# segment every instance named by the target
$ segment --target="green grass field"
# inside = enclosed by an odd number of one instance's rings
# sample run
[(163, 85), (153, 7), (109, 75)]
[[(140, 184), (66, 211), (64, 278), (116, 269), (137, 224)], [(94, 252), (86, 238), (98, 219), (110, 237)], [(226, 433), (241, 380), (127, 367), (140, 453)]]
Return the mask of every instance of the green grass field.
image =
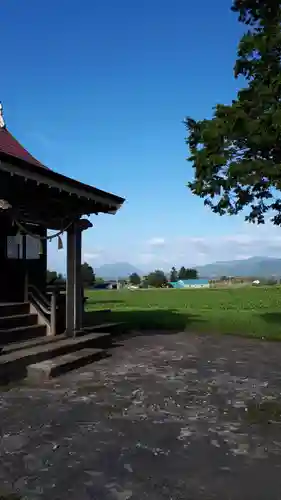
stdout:
[[(87, 291), (88, 300), (86, 309), (89, 322), (114, 321), (126, 322), (128, 329), (186, 331), (217, 334), (230, 334), (274, 340), (281, 340), (281, 287), (269, 287), (253, 288), (249, 287), (236, 289), (168, 290), (149, 290), (129, 291), (125, 290), (115, 291)], [(95, 310), (112, 309), (110, 315), (94, 314)]]

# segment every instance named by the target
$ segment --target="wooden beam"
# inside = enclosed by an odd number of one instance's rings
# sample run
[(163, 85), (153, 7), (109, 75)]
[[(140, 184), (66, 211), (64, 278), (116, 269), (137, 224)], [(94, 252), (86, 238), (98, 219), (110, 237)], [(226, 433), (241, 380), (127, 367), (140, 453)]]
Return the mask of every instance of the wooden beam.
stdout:
[(24, 213), (26, 214), (19, 214), (17, 218), (21, 223), (26, 224), (32, 224), (39, 225), (51, 230), (61, 231), (64, 227), (65, 229), (72, 221), (73, 223), (73, 219), (65, 219), (63, 222), (63, 228), (62, 228), (62, 224), (60, 220), (47, 218), (38, 216), (31, 215)]
[(32, 180), (39, 184), (46, 185), (50, 187), (59, 189), (73, 195), (87, 199), (92, 202), (97, 203), (104, 207), (104, 212), (111, 210), (117, 211), (122, 205), (124, 200), (116, 196), (88, 186), (63, 176), (47, 169), (37, 169), (33, 171), (33, 169), (25, 169), (18, 165), (7, 163), (0, 160), (0, 170), (1, 170), (10, 174), (15, 175)]
[[(61, 192), (57, 189), (50, 188), (47, 186), (38, 185), (33, 181), (29, 181), (25, 182), (23, 178), (16, 176), (12, 177), (12, 181), (8, 184), (2, 180), (2, 175), (0, 171), (0, 195), (7, 198), (12, 206), (13, 212), (19, 212), (23, 219), (43, 224), (47, 227), (61, 229), (62, 225), (65, 226), (65, 221), (81, 217), (86, 214), (93, 213), (93, 203), (82, 198), (80, 199), (76, 196), (72, 196), (65, 192)], [(95, 214), (104, 210), (96, 203)], [(15, 215), (14, 218), (20, 218)]]

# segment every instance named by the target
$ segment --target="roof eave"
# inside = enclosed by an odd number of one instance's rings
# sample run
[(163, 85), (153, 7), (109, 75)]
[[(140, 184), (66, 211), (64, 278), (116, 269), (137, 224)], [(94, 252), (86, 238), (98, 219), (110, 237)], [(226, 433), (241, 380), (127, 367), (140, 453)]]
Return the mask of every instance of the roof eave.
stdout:
[(110, 207), (107, 211), (109, 213), (115, 214), (121, 207), (125, 201), (125, 199), (116, 195), (112, 194), (70, 178), (47, 168), (41, 170), (36, 166), (17, 158), (12, 157), (0, 152), (0, 169), (14, 174), (22, 176), (40, 183), (46, 184), (50, 186), (61, 190), (65, 190), (74, 195), (85, 198), (94, 202), (99, 202)]

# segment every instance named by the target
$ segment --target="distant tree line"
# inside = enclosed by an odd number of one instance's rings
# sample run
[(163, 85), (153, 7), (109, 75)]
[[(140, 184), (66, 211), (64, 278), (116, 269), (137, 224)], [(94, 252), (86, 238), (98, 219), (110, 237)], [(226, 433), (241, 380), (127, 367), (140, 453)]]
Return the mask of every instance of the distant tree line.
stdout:
[[(128, 279), (120, 279), (118, 280), (121, 287), (129, 284), (143, 288), (154, 287), (156, 288), (167, 287), (169, 281), (173, 282), (185, 279), (198, 279), (198, 273), (196, 269), (186, 268), (183, 265), (178, 271), (174, 266), (170, 272), (168, 277), (163, 270), (157, 269), (142, 277), (136, 273), (132, 273)], [(105, 281), (101, 278), (96, 277), (94, 269), (86, 262), (81, 265), (82, 281), (84, 288), (87, 288)], [(53, 284), (64, 285), (67, 279), (62, 274), (55, 271), (47, 270), (47, 284), (49, 285)]]
[(65, 284), (66, 279), (65, 278), (62, 273), (59, 273), (55, 271), (47, 270), (47, 278), (46, 276), (47, 281), (47, 285), (60, 284)]
[(164, 271), (157, 269), (151, 272), (143, 278), (136, 273), (130, 274), (129, 281), (131, 285), (136, 286), (143, 288), (153, 287), (158, 288), (164, 287), (168, 286), (168, 282), (175, 282), (179, 280), (196, 279), (198, 278), (198, 273), (196, 269), (186, 268), (183, 265), (178, 271), (174, 266), (171, 270), (168, 279)]
[(168, 281), (164, 271), (160, 270), (155, 270), (147, 275), (142, 277), (137, 274), (138, 273), (132, 273), (129, 278), (129, 283), (134, 286), (137, 286), (141, 288), (146, 288), (151, 287), (160, 288), (166, 286)]
[(198, 272), (196, 269), (190, 268), (185, 268), (183, 265), (179, 270), (179, 271), (174, 267), (172, 267), (170, 274), (170, 282), (175, 282), (179, 280), (198, 279)]
[[(87, 262), (83, 263), (81, 267), (82, 281), (84, 287), (86, 288), (92, 286), (97, 282), (99, 282), (102, 280), (100, 278), (96, 278), (95, 273), (93, 269)], [(47, 270), (47, 285), (61, 285), (65, 284), (66, 280), (64, 276), (60, 273), (58, 273), (54, 271)]]

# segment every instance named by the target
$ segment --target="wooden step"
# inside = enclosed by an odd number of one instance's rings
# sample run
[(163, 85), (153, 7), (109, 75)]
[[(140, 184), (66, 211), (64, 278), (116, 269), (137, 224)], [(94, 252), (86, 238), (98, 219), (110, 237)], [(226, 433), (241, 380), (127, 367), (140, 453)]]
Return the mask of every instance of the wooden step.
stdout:
[[(55, 343), (61, 340), (68, 339), (69, 341), (69, 337), (64, 334), (60, 334), (55, 336), (50, 336), (52, 335), (46, 336), (46, 335), (25, 340), (17, 342), (16, 341), (12, 343), (0, 345), (0, 352), (3, 355), (16, 350), (28, 349), (32, 347), (53, 343)], [(108, 332), (106, 337), (99, 334), (95, 337), (96, 339), (100, 338), (103, 340), (107, 339), (110, 340), (111, 336)], [(80, 332), (79, 339), (84, 335), (91, 333), (89, 332)], [(0, 340), (1, 342), (1, 337)]]
[[(1, 346), (0, 345), (0, 350), (2, 354), (8, 354), (8, 353), (16, 350), (27, 349), (37, 346), (47, 344), (54, 342), (58, 342), (60, 340), (67, 338), (65, 334), (59, 334), (61, 335), (51, 336), (52, 335), (48, 336), (47, 335), (38, 337), (32, 339), (24, 340), (19, 342), (15, 342)], [(1, 500), (1, 496), (0, 499)]]
[(46, 335), (46, 325), (35, 324), (34, 325), (30, 325), (11, 328), (0, 329), (0, 344), (7, 344), (12, 343), (43, 336)]
[(6, 316), (0, 316), (0, 330), (3, 329), (8, 329), (23, 326), (27, 326), (36, 324), (38, 320), (38, 316), (35, 314), (25, 313), (27, 314), (22, 314)]
[(76, 351), (89, 346), (95, 342), (95, 347), (99, 347), (103, 339), (107, 340), (110, 335), (109, 333), (92, 333), (90, 334), (73, 338), (68, 337), (58, 341), (13, 351), (0, 356), (0, 381), (6, 382), (7, 380), (22, 378), (26, 376), (26, 368), (28, 365), (38, 363), (49, 359)]
[(67, 372), (71, 370), (79, 368), (96, 360), (106, 355), (105, 351), (101, 349), (80, 349), (80, 350), (50, 359), (34, 364), (27, 366), (27, 378), (35, 382), (42, 382)]
[(28, 302), (24, 302), (20, 303), (0, 303), (0, 317), (7, 316), (17, 315), (22, 314), (26, 314), (30, 312), (30, 306)]

